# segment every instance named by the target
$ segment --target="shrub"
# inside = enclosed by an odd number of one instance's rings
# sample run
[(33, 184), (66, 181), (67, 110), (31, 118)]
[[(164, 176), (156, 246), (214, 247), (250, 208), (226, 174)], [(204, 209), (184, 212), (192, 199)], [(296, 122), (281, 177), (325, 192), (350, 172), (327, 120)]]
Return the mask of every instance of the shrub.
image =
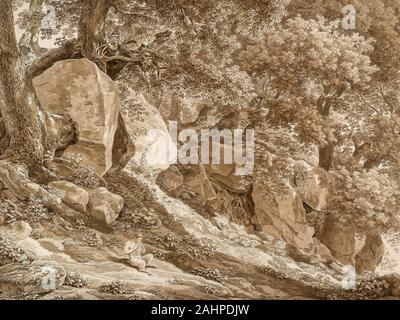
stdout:
[(169, 234), (165, 234), (157, 238), (156, 241), (162, 244), (165, 248), (175, 251), (178, 249), (181, 243), (180, 239), (173, 235), (168, 233)]
[(90, 283), (90, 281), (79, 273), (80, 272), (67, 272), (66, 279), (65, 277), (64, 285), (71, 286), (71, 287), (80, 288), (87, 287)]
[(212, 280), (221, 283), (223, 283), (228, 280), (228, 277), (222, 274), (219, 269), (215, 268), (208, 268), (200, 266), (196, 266), (191, 272), (195, 275), (200, 276), (206, 279)]
[(132, 209), (125, 206), (122, 211), (120, 216), (120, 220), (128, 223), (138, 228), (147, 229), (153, 229), (159, 226), (159, 220), (157, 216), (153, 211), (149, 211), (145, 208), (138, 208)]
[(123, 281), (119, 280), (118, 280), (103, 285), (99, 287), (99, 291), (102, 293), (111, 294), (133, 294), (135, 293), (133, 289), (129, 287), (127, 283)]
[(91, 247), (97, 247), (100, 243), (101, 240), (100, 237), (96, 231), (92, 230), (86, 230), (83, 236), (82, 241), (86, 246)]
[(163, 261), (165, 260), (166, 252), (162, 250), (157, 250), (153, 252), (153, 254), (154, 258), (159, 260)]
[(261, 272), (269, 275), (275, 278), (280, 279), (286, 279), (287, 277), (285, 273), (281, 271), (273, 269), (274, 268), (269, 267), (265, 267), (260, 270)]
[(7, 237), (0, 236), (0, 265), (12, 262), (24, 263), (33, 260), (33, 257), (29, 257), (26, 253), (13, 242), (6, 238)]
[(218, 296), (219, 294), (219, 292), (217, 288), (210, 286), (202, 286), (201, 289), (201, 291), (207, 294), (214, 295)]
[(48, 210), (43, 204), (41, 199), (34, 197), (30, 199), (29, 200), (23, 211), (24, 211), (25, 220), (27, 220), (32, 227), (36, 227), (40, 222), (43, 219), (49, 214)]
[(22, 216), (20, 212), (18, 212), (16, 206), (9, 202), (5, 201), (0, 203), (0, 216), (1, 214), (4, 218), (6, 223), (9, 224), (10, 224), (22, 219)]

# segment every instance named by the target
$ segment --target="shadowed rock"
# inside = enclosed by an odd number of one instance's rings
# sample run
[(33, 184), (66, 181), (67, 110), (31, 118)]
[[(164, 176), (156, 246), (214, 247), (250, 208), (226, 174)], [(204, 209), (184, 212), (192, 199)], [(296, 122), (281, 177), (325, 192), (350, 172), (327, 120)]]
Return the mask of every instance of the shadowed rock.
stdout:
[(0, 290), (5, 291), (3, 290), (18, 292), (18, 291), (40, 293), (45, 293), (53, 291), (63, 285), (65, 279), (66, 273), (63, 267), (59, 263), (52, 261), (35, 261), (28, 265), (25, 265), (14, 263), (0, 267)]
[[(65, 151), (81, 155), (85, 164), (94, 169), (103, 176), (109, 169), (123, 166), (120, 161), (126, 164), (128, 156), (133, 154), (130, 139), (125, 127), (123, 119), (119, 116), (120, 108), (119, 90), (116, 84), (92, 62), (86, 59), (78, 59), (74, 60), (66, 60), (56, 63), (42, 74), (33, 80), (34, 87), (41, 104), (46, 110), (52, 113), (68, 113), (76, 123), (79, 134), (78, 142), (68, 147)], [(114, 138), (117, 131), (116, 146), (114, 142)]]

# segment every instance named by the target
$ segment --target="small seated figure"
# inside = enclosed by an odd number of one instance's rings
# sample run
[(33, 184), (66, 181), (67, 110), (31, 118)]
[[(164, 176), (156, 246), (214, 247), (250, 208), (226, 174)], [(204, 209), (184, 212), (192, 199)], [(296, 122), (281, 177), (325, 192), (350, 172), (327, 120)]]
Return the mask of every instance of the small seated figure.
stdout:
[(129, 262), (133, 267), (137, 268), (139, 272), (143, 272), (151, 275), (150, 271), (145, 270), (146, 267), (156, 268), (156, 266), (151, 264), (152, 260), (154, 258), (152, 254), (145, 254), (145, 249), (142, 243), (142, 235), (138, 234), (135, 239), (129, 240), (125, 243), (124, 249), (124, 253), (128, 256)]

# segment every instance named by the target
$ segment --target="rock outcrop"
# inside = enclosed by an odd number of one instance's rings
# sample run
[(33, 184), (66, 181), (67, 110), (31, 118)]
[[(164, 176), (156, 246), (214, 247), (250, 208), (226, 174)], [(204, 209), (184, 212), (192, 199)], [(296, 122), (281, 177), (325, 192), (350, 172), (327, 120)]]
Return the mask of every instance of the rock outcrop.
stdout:
[(378, 266), (382, 260), (385, 251), (384, 246), (384, 242), (379, 234), (368, 234), (365, 241), (363, 248), (359, 251), (355, 257), (356, 269), (357, 273), (361, 273), (363, 271), (369, 271), (373, 272)]
[(262, 228), (263, 232), (271, 234), (279, 238), (284, 240), (289, 244), (301, 249), (308, 250), (312, 249), (314, 244), (313, 240), (314, 228), (308, 225), (306, 218), (305, 210), (300, 196), (296, 189), (287, 181), (281, 185), (282, 189), (279, 191), (270, 187), (267, 181), (263, 181), (262, 178), (257, 178), (254, 183), (252, 195), (255, 207), (255, 212), (258, 223)]
[(89, 191), (89, 195), (88, 214), (93, 217), (108, 224), (112, 223), (118, 218), (119, 214), (122, 209), (124, 205), (124, 199), (120, 196), (112, 193), (105, 188), (102, 187), (97, 189)]
[(118, 171), (124, 168), (129, 161), (135, 154), (135, 148), (133, 142), (132, 142), (124, 119), (120, 113), (118, 117), (118, 124), (117, 129), (115, 133), (114, 138), (112, 153), (112, 168), (107, 172), (112, 173)]
[(324, 169), (317, 167), (311, 165), (305, 161), (297, 160), (294, 165), (294, 177), (297, 191), (301, 199), (305, 203), (314, 210), (319, 211), (325, 207), (326, 205), (329, 188), (328, 182), (329, 184), (328, 173)]
[(216, 200), (217, 196), (212, 184), (207, 175), (203, 165), (188, 165), (184, 166), (180, 165), (172, 165), (171, 167), (159, 174), (159, 175), (156, 181), (161, 188), (172, 196), (179, 197), (186, 200), (190, 200), (190, 202), (198, 206), (203, 207), (207, 205), (212, 207), (212, 203)]
[(164, 171), (159, 174), (156, 180), (157, 185), (159, 185), (161, 189), (168, 193), (170, 195), (175, 197), (179, 197), (181, 194), (183, 189), (184, 181), (184, 177), (176, 165), (171, 165), (168, 169)]
[(320, 238), (321, 242), (329, 248), (333, 256), (344, 265), (354, 265), (355, 243), (355, 230), (350, 226), (344, 224), (339, 221), (335, 215), (328, 215), (325, 221), (323, 229)]
[(0, 291), (6, 290), (9, 292), (18, 292), (45, 293), (53, 291), (63, 285), (66, 275), (64, 268), (58, 263), (54, 261), (35, 261), (30, 264), (26, 265), (14, 263), (5, 265), (0, 268)]
[(54, 181), (49, 183), (49, 186), (55, 189), (57, 193), (64, 202), (72, 208), (77, 210), (81, 212), (85, 212), (87, 205), (89, 201), (89, 195), (87, 191), (83, 188), (79, 187), (72, 183), (67, 181)]
[(318, 250), (315, 244), (315, 230), (313, 225), (307, 218), (305, 207), (308, 207), (316, 211), (316, 214), (326, 206), (326, 201), (328, 194), (329, 181), (327, 171), (316, 167), (304, 160), (279, 157), (269, 153), (264, 154), (259, 154), (257, 158), (252, 195), (257, 222), (265, 233), (270, 233), (285, 241), (294, 247), (308, 251)]
[[(119, 117), (120, 107), (119, 91), (116, 84), (92, 62), (86, 59), (75, 59), (58, 62), (33, 80), (34, 87), (41, 104), (46, 110), (52, 113), (67, 114), (75, 121), (79, 135), (78, 142), (68, 147), (65, 151), (81, 155), (85, 164), (96, 170), (99, 174), (103, 175), (111, 168), (120, 166), (132, 152), (128, 135), (122, 119)], [(116, 145), (114, 143), (114, 138), (117, 131)]]
[(177, 149), (175, 143), (172, 139), (166, 124), (163, 120), (158, 109), (148, 102), (141, 94), (137, 95), (133, 94), (127, 103), (132, 107), (127, 106), (125, 112), (123, 112), (131, 139), (134, 141), (135, 153), (134, 157), (129, 161), (128, 166), (133, 169), (140, 172), (149, 178), (155, 178), (162, 171), (168, 169), (169, 165), (176, 162)]

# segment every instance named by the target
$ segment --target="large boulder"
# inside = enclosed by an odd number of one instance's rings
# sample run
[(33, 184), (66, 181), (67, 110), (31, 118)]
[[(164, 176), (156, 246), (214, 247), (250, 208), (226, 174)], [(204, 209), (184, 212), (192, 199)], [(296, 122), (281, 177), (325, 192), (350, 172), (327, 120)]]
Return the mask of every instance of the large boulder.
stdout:
[(15, 263), (8, 264), (0, 267), (0, 291), (15, 292), (47, 293), (55, 290), (63, 285), (66, 275), (64, 268), (59, 263), (52, 261), (41, 261), (39, 260), (27, 265)]
[(326, 205), (329, 188), (329, 184), (328, 173), (324, 169), (317, 167), (311, 165), (305, 161), (297, 160), (294, 164), (294, 173), (296, 185), (296, 189), (298, 192), (303, 202), (313, 209), (318, 211), (324, 208)]
[(135, 154), (135, 149), (134, 145), (131, 140), (125, 121), (120, 112), (118, 119), (118, 124), (117, 129), (114, 136), (114, 141), (112, 153), (112, 164), (113, 162), (112, 168), (107, 172), (112, 173), (123, 169), (129, 161)]
[(308, 221), (307, 213), (305, 208), (310, 208), (318, 214), (326, 205), (329, 188), (329, 182), (328, 175), (326, 171), (315, 166), (304, 160), (281, 157), (268, 152), (264, 153), (260, 152), (256, 154), (256, 159), (252, 194), (257, 222), (261, 227), (264, 232), (272, 234), (284, 240), (290, 245), (307, 251), (311, 250), (316, 251), (320, 250), (316, 247), (314, 236), (316, 232), (312, 221)]
[(382, 260), (385, 251), (384, 244), (383, 240), (379, 234), (375, 233), (376, 234), (368, 234), (366, 238), (365, 243), (363, 247), (357, 254), (355, 258), (356, 266), (356, 270), (358, 274), (364, 271), (369, 271), (373, 272), (378, 266)]
[(64, 202), (72, 208), (77, 210), (81, 212), (85, 212), (87, 205), (89, 201), (89, 196), (88, 192), (84, 189), (70, 182), (66, 181), (54, 181), (49, 183), (49, 186), (55, 189), (57, 193)]
[(161, 189), (166, 192), (172, 196), (177, 197), (181, 195), (183, 184), (184, 186), (184, 177), (176, 165), (171, 165), (168, 169), (164, 171), (159, 174), (156, 180), (157, 185), (160, 186)]
[(172, 196), (184, 199), (192, 204), (202, 207), (206, 205), (212, 206), (217, 199), (217, 194), (205, 170), (203, 165), (173, 165), (166, 170), (160, 173), (156, 181), (162, 190)]
[(97, 189), (89, 191), (90, 196), (88, 208), (88, 214), (95, 218), (108, 224), (115, 222), (118, 217), (120, 212), (124, 205), (124, 201), (122, 197), (118, 195), (112, 193), (105, 188), (103, 187)]
[[(220, 154), (220, 163), (216, 164), (212, 164), (212, 154), (210, 154), (209, 164), (203, 164), (207, 174), (211, 179), (211, 180), (221, 186), (221, 187), (234, 193), (241, 193), (248, 192), (251, 188), (253, 181), (252, 171), (252, 167), (249, 167), (247, 173), (244, 169), (244, 166), (241, 166), (236, 163), (234, 157), (234, 150), (232, 146), (227, 144), (220, 143), (214, 142), (213, 145), (219, 150)], [(229, 152), (232, 157), (232, 163), (224, 163), (225, 152)], [(247, 152), (244, 149), (243, 153)]]
[(344, 265), (354, 265), (355, 243), (356, 245), (355, 236), (355, 230), (350, 226), (343, 223), (334, 215), (330, 214), (326, 218), (323, 229), (319, 237), (322, 243), (327, 247), (328, 247), (334, 257)]
[(176, 163), (177, 153), (176, 143), (172, 139), (166, 124), (160, 114), (159, 110), (147, 101), (142, 94), (132, 94), (123, 112), (125, 117), (129, 133), (135, 146), (135, 154), (129, 161), (128, 166), (136, 171), (140, 171), (146, 177), (155, 179), (159, 173), (167, 169), (172, 163)]
[(289, 181), (282, 181), (280, 190), (270, 187), (261, 180), (257, 178), (253, 187), (252, 197), (254, 202), (256, 218), (258, 223), (262, 228), (263, 232), (271, 234), (298, 248), (305, 250), (314, 250), (314, 244), (313, 237), (315, 229), (307, 224), (306, 213), (301, 199), (296, 189), (291, 185)]
[[(113, 156), (113, 152), (128, 154), (132, 150), (128, 145), (130, 141), (122, 122), (119, 118), (120, 106), (119, 91), (116, 84), (92, 62), (86, 59), (74, 59), (58, 62), (33, 80), (34, 87), (41, 104), (48, 112), (69, 114), (76, 123), (79, 134), (78, 142), (68, 147), (67, 152), (75, 153), (81, 155), (85, 164), (96, 170), (99, 174), (103, 175), (112, 167), (119, 167), (118, 163), (112, 161), (125, 161), (123, 154)], [(117, 146), (114, 145), (114, 135), (118, 132)]]
[(216, 199), (216, 194), (212, 184), (207, 175), (203, 165), (194, 165), (182, 166), (180, 168), (184, 178), (184, 189), (187, 198), (189, 196), (194, 203), (201, 206), (208, 204)]

